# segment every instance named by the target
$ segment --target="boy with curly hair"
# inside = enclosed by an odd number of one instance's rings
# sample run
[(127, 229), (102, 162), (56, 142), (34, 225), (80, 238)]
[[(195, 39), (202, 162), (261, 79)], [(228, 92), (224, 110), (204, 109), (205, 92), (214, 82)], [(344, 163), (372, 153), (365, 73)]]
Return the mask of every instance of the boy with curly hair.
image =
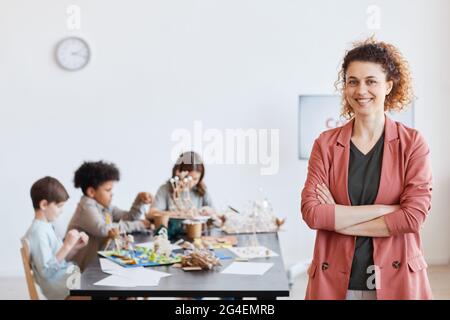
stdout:
[(119, 181), (120, 175), (118, 168), (113, 163), (106, 163), (102, 161), (96, 162), (84, 162), (76, 171), (74, 177), (74, 184), (76, 188), (81, 188), (83, 195), (69, 224), (68, 230), (75, 229), (86, 232), (90, 238), (89, 244), (84, 249), (79, 251), (73, 258), (83, 271), (93, 258), (97, 257), (97, 251), (102, 250), (108, 239), (114, 237), (117, 233), (120, 221), (120, 227), (126, 232), (131, 232), (142, 231), (150, 228), (150, 223), (144, 219), (140, 220), (141, 216), (145, 213), (146, 205), (151, 204), (153, 197), (150, 193), (144, 192), (138, 193), (132, 206), (129, 211), (119, 209), (111, 204), (113, 195), (112, 191), (115, 182)]

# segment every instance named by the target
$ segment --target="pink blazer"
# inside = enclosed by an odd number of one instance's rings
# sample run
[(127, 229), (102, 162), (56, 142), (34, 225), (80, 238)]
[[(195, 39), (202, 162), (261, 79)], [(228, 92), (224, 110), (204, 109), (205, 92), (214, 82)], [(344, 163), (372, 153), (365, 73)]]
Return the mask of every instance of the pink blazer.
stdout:
[[(429, 159), (429, 149), (424, 139), (417, 130), (409, 128), (386, 117), (385, 126), (384, 148), (380, 184), (375, 204), (400, 204), (400, 209), (384, 216), (391, 237), (373, 237), (374, 252), (373, 256), (376, 267), (377, 291), (377, 299), (431, 299), (432, 295), (426, 271), (427, 265), (424, 259), (419, 231), (431, 207), (432, 180)], [(326, 183), (337, 204), (350, 205), (348, 190), (348, 172), (350, 141), (354, 119), (343, 126), (323, 132), (315, 141), (309, 161), (307, 178), (301, 196), (301, 211), (303, 219), (311, 229), (317, 230), (313, 259), (308, 271), (309, 279), (305, 299), (345, 299), (349, 281), (356, 237), (343, 235), (335, 232), (334, 205), (320, 204), (315, 191), (317, 183)]]

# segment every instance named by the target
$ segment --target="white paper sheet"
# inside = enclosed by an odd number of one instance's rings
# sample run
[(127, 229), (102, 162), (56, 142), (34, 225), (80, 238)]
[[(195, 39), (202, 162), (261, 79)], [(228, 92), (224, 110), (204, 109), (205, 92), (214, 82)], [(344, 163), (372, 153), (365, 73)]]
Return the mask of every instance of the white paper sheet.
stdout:
[(147, 286), (158, 285), (161, 278), (165, 277), (170, 276), (170, 274), (149, 269), (139, 268), (125, 268), (121, 270), (116, 270), (112, 271), (112, 274), (120, 276), (127, 278), (134, 283), (139, 286)]
[(100, 264), (103, 272), (113, 275), (100, 281), (94, 284), (95, 285), (123, 286), (127, 287), (146, 286), (157, 286), (159, 283), (161, 278), (166, 277), (171, 275), (171, 274), (154, 270), (147, 268), (140, 267), (132, 268), (126, 268), (119, 265), (107, 259), (100, 258)]
[(229, 274), (252, 275), (262, 275), (267, 271), (273, 266), (273, 263), (266, 263), (246, 262), (234, 262), (231, 264), (220, 273)]
[(120, 276), (112, 275), (95, 283), (94, 284), (94, 285), (99, 286), (105, 286), (124, 287), (135, 287), (137, 286), (133, 283), (129, 281), (131, 280)]
[(102, 271), (106, 273), (111, 273), (107, 271), (110, 271), (124, 269), (126, 269), (125, 268), (110, 260), (105, 258), (100, 258), (100, 264)]

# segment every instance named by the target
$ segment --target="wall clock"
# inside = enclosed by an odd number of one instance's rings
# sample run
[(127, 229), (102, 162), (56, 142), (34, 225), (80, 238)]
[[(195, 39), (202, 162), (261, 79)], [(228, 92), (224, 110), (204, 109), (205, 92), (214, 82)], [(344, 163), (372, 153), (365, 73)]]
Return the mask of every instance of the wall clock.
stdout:
[(82, 39), (78, 37), (69, 37), (64, 39), (59, 42), (56, 48), (56, 59), (59, 65), (66, 70), (73, 71), (80, 70), (86, 66), (89, 61), (90, 57), (90, 50), (87, 42)]

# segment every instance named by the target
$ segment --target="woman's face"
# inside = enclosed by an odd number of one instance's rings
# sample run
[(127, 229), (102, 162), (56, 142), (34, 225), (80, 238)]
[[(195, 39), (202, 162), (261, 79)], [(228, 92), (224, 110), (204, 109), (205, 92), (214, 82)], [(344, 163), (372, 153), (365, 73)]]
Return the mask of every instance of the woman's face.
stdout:
[(346, 100), (353, 110), (356, 116), (368, 116), (379, 113), (384, 114), (384, 105), (386, 97), (392, 89), (393, 81), (386, 81), (386, 75), (381, 65), (373, 62), (368, 62), (354, 61), (349, 64), (346, 73), (346, 80), (344, 90)]
[(185, 171), (181, 172), (177, 171), (176, 174), (178, 176), (182, 179), (185, 177), (190, 176), (191, 178), (190, 184), (189, 185), (189, 189), (191, 189), (195, 187), (199, 182), (201, 177), (201, 173), (197, 171), (188, 171), (190, 172)]

